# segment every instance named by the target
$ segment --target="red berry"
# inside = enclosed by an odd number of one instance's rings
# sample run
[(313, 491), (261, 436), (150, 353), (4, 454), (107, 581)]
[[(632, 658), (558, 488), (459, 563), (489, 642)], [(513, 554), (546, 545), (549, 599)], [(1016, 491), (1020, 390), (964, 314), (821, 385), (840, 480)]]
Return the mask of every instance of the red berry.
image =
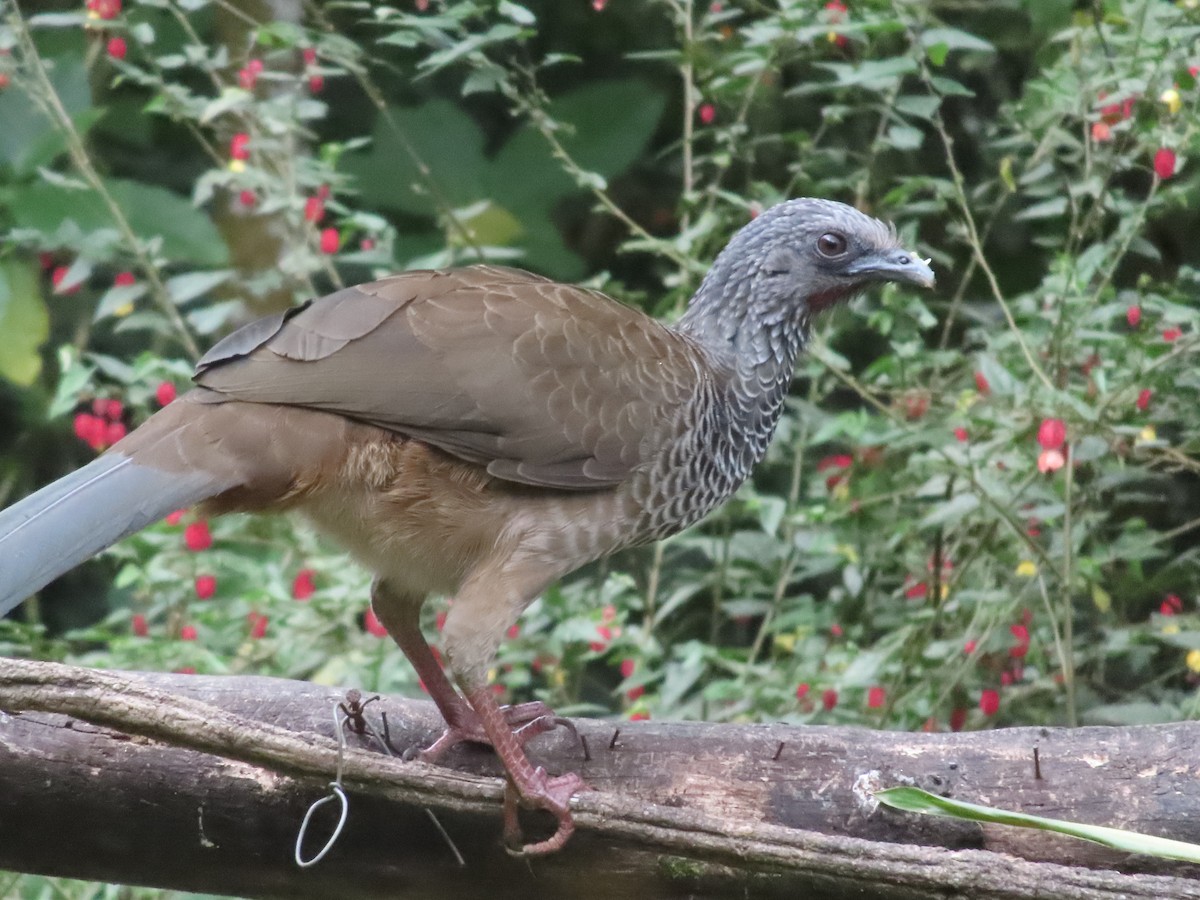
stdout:
[(231, 158), (237, 160), (244, 160), (248, 159), (250, 155), (249, 148), (250, 138), (247, 133), (241, 132), (233, 135), (230, 141), (229, 153)]
[(960, 442), (968, 442), (968, 433), (965, 427), (959, 426), (954, 429), (954, 437)]
[(114, 279), (114, 285), (119, 286), (130, 286), (136, 283), (136, 278), (132, 272), (124, 271), (117, 274)]
[(324, 76), (317, 74), (312, 74), (308, 80), (308, 86), (310, 93), (316, 94), (322, 91), (325, 83)]
[(868, 690), (867, 704), (868, 708), (876, 709), (882, 707), (885, 701), (886, 695), (885, 689), (880, 686), (873, 686)]
[(261, 60), (255, 58), (249, 60), (245, 66), (238, 72), (238, 81), (240, 86), (246, 90), (250, 90), (255, 86), (257, 79), (263, 70), (264, 66)]
[[(631, 713), (629, 717), (630, 721), (638, 721), (649, 720), (650, 716), (649, 712), (643, 711), (636, 711), (638, 712)], [(603, 0), (594, 0), (594, 4), (600, 4)]]
[(375, 245), (375, 241), (371, 238), (367, 237), (362, 239), (360, 243), (360, 249), (365, 252), (368, 252), (374, 249)]
[(952, 709), (949, 719), (949, 724), (952, 731), (956, 732), (961, 731), (965, 724), (968, 712), (966, 708), (960, 707)]
[(314, 570), (307, 568), (300, 570), (295, 577), (292, 586), (292, 595), (295, 600), (302, 601), (309, 599), (315, 592), (314, 574)]
[(215, 576), (208, 574), (197, 575), (194, 581), (194, 585), (196, 596), (201, 600), (205, 600), (209, 599), (215, 594), (217, 583)]
[(990, 395), (990, 385), (987, 379), (982, 372), (977, 371), (974, 375), (975, 386), (979, 393), (985, 396)]
[(104, 440), (105, 445), (111, 446), (117, 443), (125, 437), (127, 432), (126, 426), (121, 422), (112, 422), (105, 425)]
[(252, 612), (248, 614), (247, 619), (250, 625), (250, 637), (253, 639), (260, 639), (264, 637), (266, 633), (269, 620), (267, 615), (256, 612)]
[(978, 643), (973, 639), (966, 642), (963, 649), (964, 654), (969, 656), (975, 652)]
[(1165, 147), (1157, 150), (1154, 156), (1153, 163), (1153, 169), (1158, 178), (1165, 180), (1175, 175), (1177, 158), (1174, 151)]
[(170, 382), (162, 382), (157, 387), (155, 393), (156, 400), (160, 406), (165, 406), (175, 400), (177, 391), (174, 384)]
[(810, 685), (806, 682), (798, 685), (795, 693), (798, 701), (803, 701), (809, 692), (810, 690)]
[(1065, 424), (1061, 419), (1052, 418), (1043, 420), (1039, 427), (1037, 441), (1044, 450), (1056, 450), (1061, 448), (1065, 442), (1066, 432)]
[(181, 640), (189, 641), (193, 641), (197, 639), (198, 635), (197, 629), (192, 625), (185, 625), (180, 630), (179, 636)]
[(1182, 329), (1176, 326), (1171, 326), (1164, 329), (1162, 333), (1163, 340), (1169, 343), (1172, 343), (1179, 339), (1182, 335)]
[(178, 525), (186, 513), (187, 509), (180, 509), (172, 512), (165, 517), (165, 521), (167, 525), (172, 526)]
[(993, 689), (986, 689), (982, 691), (979, 703), (979, 708), (985, 716), (989, 716), (995, 715), (999, 708), (1000, 702), (999, 693)]
[(125, 59), (127, 52), (127, 44), (124, 38), (117, 36), (109, 40), (106, 47), (108, 55), (112, 58), (117, 60), (121, 60)]
[(213, 542), (207, 521), (203, 519), (199, 519), (186, 526), (184, 533), (184, 538), (186, 549), (196, 552), (208, 549)]
[(698, 117), (701, 124), (706, 125), (712, 124), (716, 117), (716, 110), (714, 105), (710, 103), (704, 103), (698, 109)]
[(308, 197), (305, 203), (304, 214), (304, 219), (309, 222), (314, 223), (318, 223), (325, 215), (323, 198), (318, 196)]
[(144, 637), (148, 635), (148, 624), (145, 616), (141, 613), (132, 615), (131, 624), (131, 628), (132, 632), (135, 636)]
[(69, 266), (59, 266), (54, 269), (51, 277), (51, 281), (54, 288), (54, 293), (62, 295), (68, 295), (76, 293), (80, 287), (79, 282), (63, 287), (64, 281), (69, 270)]
[(515, 639), (519, 636), (520, 630), (519, 625), (513, 624), (507, 631), (507, 636), (509, 640)]
[(317, 52), (315, 48), (311, 47), (307, 47), (302, 49), (302, 57), (304, 64), (310, 66), (315, 64), (317, 60)]
[(330, 227), (322, 230), (320, 236), (320, 251), (326, 254), (333, 254), (337, 252), (340, 244), (340, 236), (338, 229)]
[(239, 201), (243, 207), (251, 208), (257, 205), (258, 199), (257, 195), (253, 190), (245, 189), (239, 193)]
[(836, 706), (838, 702), (838, 692), (831, 688), (825, 690), (822, 694), (822, 704), (825, 711), (832, 711)]
[(623, 678), (628, 678), (632, 676), (636, 669), (636, 661), (631, 658), (626, 658), (620, 662), (620, 671)]
[(1141, 319), (1141, 309), (1139, 305), (1132, 305), (1127, 308), (1126, 314), (1127, 322), (1131, 328), (1137, 328)]
[(107, 426), (102, 418), (86, 413), (81, 413), (74, 416), (73, 427), (76, 437), (88, 444), (92, 449), (99, 451), (105, 447), (105, 433)]
[(101, 19), (108, 20), (114, 19), (120, 14), (122, 6), (122, 0), (87, 0), (86, 7), (88, 11), (96, 17)]
[(1139, 392), (1136, 402), (1136, 406), (1139, 411), (1145, 411), (1149, 406), (1152, 396), (1152, 391), (1149, 389), (1144, 389)]

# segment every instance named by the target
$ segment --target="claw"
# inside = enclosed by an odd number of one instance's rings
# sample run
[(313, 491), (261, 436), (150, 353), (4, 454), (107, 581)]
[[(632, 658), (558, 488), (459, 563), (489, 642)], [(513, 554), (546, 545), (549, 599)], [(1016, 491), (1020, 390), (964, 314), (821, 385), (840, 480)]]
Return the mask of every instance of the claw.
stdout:
[[(589, 789), (577, 773), (568, 773), (551, 778), (541, 766), (534, 771), (531, 781), (521, 788), (517, 788), (511, 778), (506, 784), (504, 803), (504, 833), (506, 849), (511, 855), (520, 856), (541, 855), (559, 850), (573, 833), (575, 826), (568, 806), (574, 793)], [(518, 819), (518, 804), (527, 808), (547, 810), (557, 819), (557, 829), (551, 837), (543, 841), (522, 845), (522, 835)]]
[[(537, 736), (559, 727), (567, 728), (578, 741), (579, 736), (574, 724), (568, 719), (555, 715), (551, 708), (539, 700), (501, 708), (505, 719), (521, 747)], [(492, 742), (486, 733), (478, 716), (474, 714), (467, 722), (456, 724), (449, 724), (441, 736), (425, 749), (411, 754), (408, 758), (416, 757), (426, 762), (435, 763), (450, 749), (462, 742), (471, 742), (490, 746)]]

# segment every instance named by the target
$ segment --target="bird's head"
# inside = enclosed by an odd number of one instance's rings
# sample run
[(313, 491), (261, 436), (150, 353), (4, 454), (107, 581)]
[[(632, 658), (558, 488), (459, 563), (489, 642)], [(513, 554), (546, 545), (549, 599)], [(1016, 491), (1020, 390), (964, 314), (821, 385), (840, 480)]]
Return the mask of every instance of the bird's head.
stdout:
[[(929, 263), (901, 245), (893, 227), (840, 202), (806, 198), (783, 202), (767, 210), (738, 231), (717, 258), (696, 297), (691, 315), (714, 315), (730, 324), (730, 318), (753, 317), (754, 325), (792, 325), (804, 333), (815, 314), (859, 292), (873, 282), (900, 282), (926, 288), (933, 286), (935, 277)], [(741, 331), (747, 323), (740, 321), (737, 329)]]

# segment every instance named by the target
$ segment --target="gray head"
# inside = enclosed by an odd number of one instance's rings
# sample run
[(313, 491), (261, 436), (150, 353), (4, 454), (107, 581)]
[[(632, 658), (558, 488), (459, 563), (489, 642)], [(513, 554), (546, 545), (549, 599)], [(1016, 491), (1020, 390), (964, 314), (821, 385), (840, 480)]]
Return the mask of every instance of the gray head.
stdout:
[(858, 292), (873, 282), (895, 281), (930, 288), (935, 277), (927, 262), (901, 246), (893, 227), (840, 202), (803, 198), (783, 202), (765, 211), (737, 232), (716, 259), (691, 304), (682, 327), (712, 333), (710, 328), (694, 329), (698, 318), (723, 319), (722, 335), (731, 339), (749, 316), (755, 327), (781, 327), (804, 334), (814, 314)]

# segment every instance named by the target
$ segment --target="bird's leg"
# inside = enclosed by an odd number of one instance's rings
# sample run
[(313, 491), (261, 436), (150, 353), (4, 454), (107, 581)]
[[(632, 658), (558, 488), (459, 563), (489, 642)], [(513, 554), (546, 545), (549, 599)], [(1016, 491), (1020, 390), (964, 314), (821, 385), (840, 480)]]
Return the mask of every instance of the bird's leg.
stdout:
[(562, 847), (575, 829), (569, 806), (571, 797), (586, 786), (581, 777), (573, 772), (551, 777), (542, 766), (535, 767), (522, 748), (523, 743), (512, 729), (489, 687), (485, 684), (480, 687), (466, 690), (466, 698), (476, 710), (493, 747), (507, 770), (510, 784), (505, 799), (504, 832), (507, 843), (519, 846), (521, 832), (517, 818), (516, 801), (527, 807), (543, 809), (551, 813), (558, 822), (555, 833), (546, 840), (522, 846), (519, 851), (524, 854), (542, 854), (555, 851)]
[[(376, 581), (372, 588), (371, 601), (377, 617), (411, 663), (447, 723), (447, 728), (437, 740), (418, 754), (423, 761), (436, 762), (447, 751), (462, 741), (491, 744), (478, 714), (456, 691), (433, 654), (419, 627), (419, 613), (424, 598), (396, 590), (385, 581)], [(554, 714), (553, 710), (540, 700), (501, 708), (502, 712), (521, 745), (536, 736), (562, 725), (578, 736), (573, 723)]]
[(525, 729), (544, 730), (555, 718), (550, 715), (540, 716), (516, 732), (487, 682), (487, 672), (505, 632), (514, 623), (524, 607), (545, 585), (544, 570), (522, 571), (508, 559), (489, 571), (479, 571), (463, 585), (448, 615), (443, 634), (450, 667), (467, 700), (477, 715), (484, 733), (508, 772), (510, 794), (505, 801), (505, 836), (512, 844), (519, 841), (520, 828), (516, 818), (516, 803), (550, 812), (557, 821), (556, 831), (549, 839), (524, 846), (520, 852), (530, 854), (549, 853), (561, 847), (575, 829), (569, 806), (570, 798), (585, 786), (581, 777), (573, 772), (551, 778), (543, 767), (533, 765), (523, 749)]

